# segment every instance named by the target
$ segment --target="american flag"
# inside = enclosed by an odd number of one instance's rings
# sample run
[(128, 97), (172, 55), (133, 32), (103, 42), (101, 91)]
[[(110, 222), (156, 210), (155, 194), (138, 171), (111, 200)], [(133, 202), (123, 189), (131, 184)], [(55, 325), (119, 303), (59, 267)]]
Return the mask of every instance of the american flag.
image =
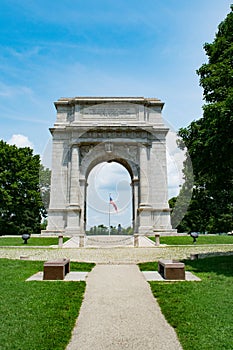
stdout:
[(110, 197), (110, 204), (112, 204), (116, 212), (118, 210), (116, 205), (111, 196)]

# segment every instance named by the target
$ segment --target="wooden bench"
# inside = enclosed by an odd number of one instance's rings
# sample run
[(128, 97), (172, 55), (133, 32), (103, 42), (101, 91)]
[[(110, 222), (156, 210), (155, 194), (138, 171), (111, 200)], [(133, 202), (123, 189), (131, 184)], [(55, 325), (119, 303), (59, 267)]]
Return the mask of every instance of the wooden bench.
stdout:
[(67, 259), (63, 258), (65, 259), (60, 259), (52, 261), (48, 261), (44, 263), (44, 269), (43, 280), (64, 280), (66, 274), (70, 272), (70, 259)]
[(185, 280), (185, 264), (178, 261), (172, 260), (168, 260), (162, 259), (158, 261), (158, 271), (164, 279), (171, 280)]

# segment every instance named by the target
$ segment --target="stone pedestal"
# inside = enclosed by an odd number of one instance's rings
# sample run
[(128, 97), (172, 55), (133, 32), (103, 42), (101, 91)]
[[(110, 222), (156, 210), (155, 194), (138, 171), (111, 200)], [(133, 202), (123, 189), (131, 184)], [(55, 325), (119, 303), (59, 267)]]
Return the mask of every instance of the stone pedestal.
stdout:
[(44, 263), (44, 269), (43, 280), (64, 280), (65, 275), (70, 272), (70, 259), (61, 259), (53, 261), (48, 261)]
[(85, 246), (85, 235), (79, 235), (79, 247), (81, 248)]
[(160, 234), (159, 233), (155, 233), (155, 245), (158, 246), (160, 245)]
[(139, 247), (139, 235), (138, 234), (134, 234), (134, 247)]
[(180, 263), (179, 261), (169, 260), (162, 259), (158, 261), (158, 271), (164, 279), (171, 280), (185, 280), (185, 267), (184, 263)]
[(73, 236), (74, 235), (78, 235), (81, 233), (80, 222), (81, 209), (80, 209), (79, 205), (71, 205), (67, 208), (66, 212), (67, 220), (67, 225), (65, 228), (65, 234)]
[(63, 247), (63, 235), (59, 235), (58, 238), (58, 247), (61, 248)]

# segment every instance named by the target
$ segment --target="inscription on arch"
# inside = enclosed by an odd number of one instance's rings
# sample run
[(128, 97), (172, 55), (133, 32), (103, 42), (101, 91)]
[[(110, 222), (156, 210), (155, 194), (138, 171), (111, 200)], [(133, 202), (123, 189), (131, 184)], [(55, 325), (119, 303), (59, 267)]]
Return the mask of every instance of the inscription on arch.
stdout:
[(95, 105), (90, 107), (82, 108), (80, 111), (81, 117), (86, 120), (97, 119), (101, 118), (102, 119), (109, 119), (113, 118), (118, 119), (124, 119), (137, 120), (138, 118), (138, 109), (135, 105), (130, 106), (126, 104), (103, 104), (99, 105)]

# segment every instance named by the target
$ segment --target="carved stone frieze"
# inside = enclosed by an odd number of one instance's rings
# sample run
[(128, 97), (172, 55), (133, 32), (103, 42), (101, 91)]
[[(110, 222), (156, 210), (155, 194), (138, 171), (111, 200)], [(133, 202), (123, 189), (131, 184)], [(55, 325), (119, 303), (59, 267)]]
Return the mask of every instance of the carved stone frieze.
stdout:
[(114, 155), (117, 157), (122, 158), (128, 161), (129, 162), (134, 162), (132, 163), (138, 164), (139, 162), (139, 148), (141, 148), (137, 145), (133, 146), (135, 145), (126, 144), (122, 145), (116, 144), (113, 143), (113, 147)]
[(80, 145), (79, 148), (79, 155), (80, 163), (81, 165), (82, 161), (87, 155), (95, 146), (94, 144), (83, 144), (85, 145)]
[(79, 140), (82, 142), (91, 142), (89, 141), (98, 142), (105, 142), (109, 140), (117, 140), (115, 139), (121, 140), (125, 140), (130, 139), (131, 141), (136, 143), (141, 142), (148, 142), (150, 143), (157, 140), (157, 139), (151, 132), (141, 129), (137, 129), (135, 130), (131, 128), (127, 129), (128, 128), (115, 128), (113, 127), (107, 131), (106, 128), (95, 128), (95, 130), (89, 130), (80, 135)]

